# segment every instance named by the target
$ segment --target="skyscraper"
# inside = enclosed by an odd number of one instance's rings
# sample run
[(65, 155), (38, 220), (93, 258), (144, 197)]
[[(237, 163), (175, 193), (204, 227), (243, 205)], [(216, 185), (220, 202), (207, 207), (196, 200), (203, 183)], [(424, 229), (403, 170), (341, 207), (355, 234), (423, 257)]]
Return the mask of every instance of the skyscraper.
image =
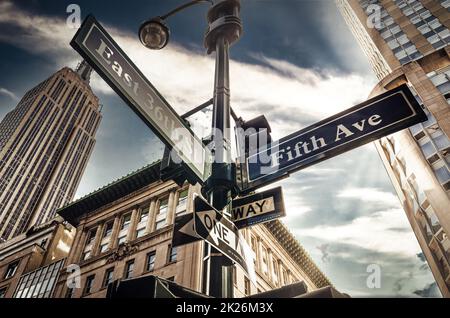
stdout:
[(368, 58), (379, 81), (370, 96), (373, 96), (404, 83), (408, 84), (427, 114), (427, 121), (404, 130), (375, 142), (378, 151), (401, 202), (411, 225), (443, 296), (450, 297), (450, 188), (450, 49), (450, 0), (336, 0), (337, 5), (348, 25)]
[(91, 69), (84, 60), (74, 71), (66, 67), (60, 70), (26, 93), (16, 107), (6, 115), (0, 124), (0, 241), (9, 239), (27, 230), (31, 225), (42, 223), (54, 217), (56, 209), (72, 200), (95, 143), (95, 133), (102, 117), (98, 99), (93, 93), (89, 85)]

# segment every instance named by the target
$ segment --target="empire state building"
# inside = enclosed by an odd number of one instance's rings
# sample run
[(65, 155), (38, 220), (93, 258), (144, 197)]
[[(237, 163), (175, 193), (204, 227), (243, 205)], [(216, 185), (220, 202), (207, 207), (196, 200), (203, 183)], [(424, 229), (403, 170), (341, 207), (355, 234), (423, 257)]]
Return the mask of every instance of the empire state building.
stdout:
[(43, 223), (55, 216), (55, 210), (72, 201), (95, 143), (95, 134), (102, 117), (98, 99), (93, 93), (89, 84), (92, 69), (83, 61), (75, 71), (66, 66), (27, 92), (15, 108), (4, 117), (0, 124), (0, 241), (12, 238), (24, 232), (32, 225)]

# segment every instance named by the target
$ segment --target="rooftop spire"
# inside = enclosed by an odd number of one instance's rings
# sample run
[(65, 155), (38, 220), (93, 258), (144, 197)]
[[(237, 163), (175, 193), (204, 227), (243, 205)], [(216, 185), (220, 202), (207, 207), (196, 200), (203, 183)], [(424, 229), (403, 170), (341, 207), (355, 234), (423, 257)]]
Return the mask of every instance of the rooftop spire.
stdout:
[(91, 66), (84, 60), (77, 66), (76, 71), (84, 81), (88, 84), (90, 83), (90, 77), (92, 70)]

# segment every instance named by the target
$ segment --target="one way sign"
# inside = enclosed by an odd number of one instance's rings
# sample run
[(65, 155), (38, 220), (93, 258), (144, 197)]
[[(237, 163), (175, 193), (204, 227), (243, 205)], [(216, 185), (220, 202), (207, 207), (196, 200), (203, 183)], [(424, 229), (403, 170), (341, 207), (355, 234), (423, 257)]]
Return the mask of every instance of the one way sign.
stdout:
[(239, 232), (236, 226), (223, 215), (202, 198), (198, 195), (194, 195), (194, 227), (196, 233), (214, 247), (240, 266), (252, 281), (256, 284), (256, 276), (254, 266), (254, 253)]
[(241, 229), (247, 227), (261, 223), (267, 222), (277, 218), (285, 216), (285, 209), (282, 191), (282, 187), (278, 187), (250, 195), (232, 200), (232, 220), (237, 228)]

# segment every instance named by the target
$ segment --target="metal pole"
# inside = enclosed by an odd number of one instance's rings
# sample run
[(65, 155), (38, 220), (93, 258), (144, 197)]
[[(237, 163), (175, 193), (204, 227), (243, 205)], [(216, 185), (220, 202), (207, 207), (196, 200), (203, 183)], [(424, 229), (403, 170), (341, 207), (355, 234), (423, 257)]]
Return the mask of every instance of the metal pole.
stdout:
[[(212, 175), (213, 179), (220, 179), (224, 177), (223, 173), (231, 168), (230, 119), (230, 100), (229, 77), (229, 46), (227, 40), (220, 36), (216, 43), (216, 58), (213, 118), (212, 126), (214, 139), (215, 161), (212, 168)], [(216, 297), (233, 297), (232, 271), (233, 267), (224, 265), (225, 257), (217, 250), (211, 247), (209, 258), (209, 281), (208, 283), (209, 295)], [(218, 184), (212, 184), (212, 190), (209, 195), (209, 200), (213, 207), (219, 210), (227, 209), (231, 200), (231, 190)], [(230, 212), (226, 210), (226, 215)]]
[[(205, 38), (205, 45), (209, 52), (216, 51), (214, 96), (213, 101), (212, 130), (213, 144), (212, 151), (214, 158), (212, 165), (211, 175), (202, 191), (208, 198), (212, 206), (223, 213), (224, 217), (230, 217), (230, 203), (236, 187), (235, 176), (232, 164), (231, 157), (230, 122), (231, 122), (229, 64), (229, 48), (231, 44), (239, 39), (242, 29), (239, 17), (240, 4), (239, 0), (224, 0), (215, 4), (208, 13), (209, 28)], [(205, 267), (208, 272), (204, 277), (208, 280), (206, 284), (208, 295), (216, 297), (233, 297), (233, 269), (232, 262), (211, 246), (205, 246), (209, 252), (206, 258)]]

